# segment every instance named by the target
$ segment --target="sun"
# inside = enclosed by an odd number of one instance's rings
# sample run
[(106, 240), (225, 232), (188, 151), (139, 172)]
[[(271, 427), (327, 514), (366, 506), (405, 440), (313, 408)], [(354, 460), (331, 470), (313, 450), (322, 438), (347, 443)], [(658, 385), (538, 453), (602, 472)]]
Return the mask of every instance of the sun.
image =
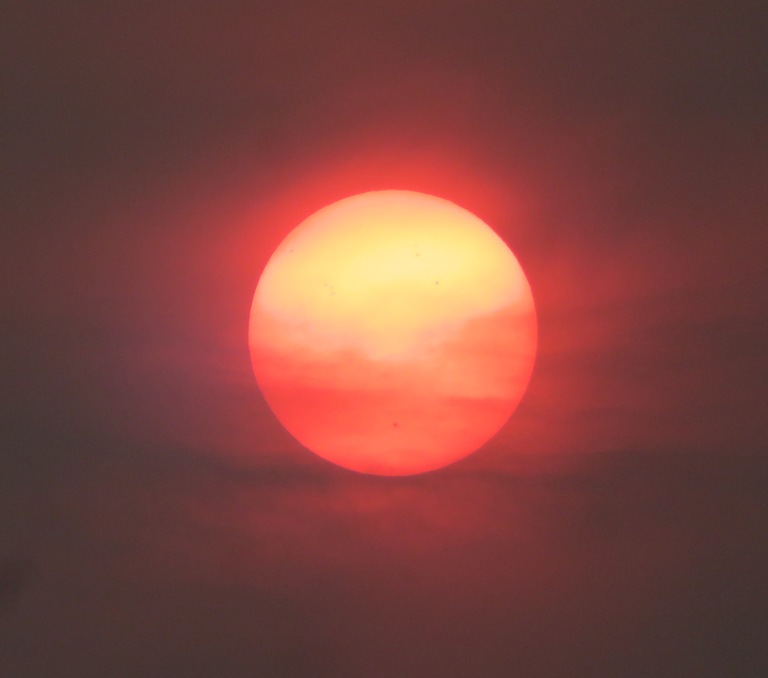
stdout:
[(326, 460), (355, 471), (381, 475), (408, 475), (437, 469), (473, 453), (499, 431), (516, 408), (527, 387), (535, 359), (537, 324), (531, 289), (522, 268), (508, 246), (488, 225), (466, 210), (445, 199), (410, 191), (393, 190), (364, 193), (340, 200), (314, 213), (288, 234), (269, 259), (256, 288), (250, 313), (249, 346), (255, 378), (268, 404), (282, 425), (304, 446)]

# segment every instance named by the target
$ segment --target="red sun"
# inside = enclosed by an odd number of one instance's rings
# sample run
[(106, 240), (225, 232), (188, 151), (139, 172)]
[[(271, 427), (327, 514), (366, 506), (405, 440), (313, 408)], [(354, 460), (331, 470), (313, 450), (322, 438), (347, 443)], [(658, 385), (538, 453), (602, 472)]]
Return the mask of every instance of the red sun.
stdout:
[(384, 475), (408, 475), (440, 468), (477, 450), (502, 427), (520, 402), (531, 374), (536, 350), (536, 316), (530, 286), (514, 254), (490, 227), (467, 211), (444, 199), (410, 191), (378, 191), (353, 196), (322, 208), (289, 233), (270, 258), (257, 285), (250, 314), (249, 341), (252, 363), (257, 382), (275, 416), (300, 443), (326, 460), (355, 471)]

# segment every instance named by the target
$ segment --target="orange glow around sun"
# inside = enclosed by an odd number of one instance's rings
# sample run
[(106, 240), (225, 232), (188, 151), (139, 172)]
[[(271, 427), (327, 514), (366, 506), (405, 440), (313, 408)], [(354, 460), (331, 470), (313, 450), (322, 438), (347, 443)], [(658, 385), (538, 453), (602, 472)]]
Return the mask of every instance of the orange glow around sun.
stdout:
[(536, 352), (536, 317), (530, 286), (513, 253), (491, 228), (469, 212), (444, 199), (408, 191), (378, 191), (353, 196), (319, 210), (290, 232), (268, 261), (256, 288), (250, 315), (249, 342), (254, 373), (266, 400), (281, 423), (299, 442), (328, 461), (361, 472), (384, 475), (406, 475), (440, 468), (473, 452), (497, 432), (518, 405), (530, 377)]

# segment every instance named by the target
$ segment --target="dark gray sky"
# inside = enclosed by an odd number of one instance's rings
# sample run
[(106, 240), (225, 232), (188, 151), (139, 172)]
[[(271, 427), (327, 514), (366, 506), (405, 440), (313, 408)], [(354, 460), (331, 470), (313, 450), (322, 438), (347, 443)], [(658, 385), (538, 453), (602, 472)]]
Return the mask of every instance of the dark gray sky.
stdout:
[[(767, 198), (768, 11), (758, 2), (428, 2), (9, 2), (0, 21), (0, 222), (2, 418), (0, 422), (0, 673), (4, 676), (595, 676), (759, 676), (768, 673), (766, 345), (768, 341)], [(511, 421), (484, 449), (441, 472), (406, 479), (369, 478), (329, 466), (290, 440), (263, 403), (252, 378), (245, 338), (250, 299), (262, 266), (285, 233), (315, 209), (355, 192), (399, 187), (434, 193), (469, 208), (493, 226), (515, 251), (531, 282), (540, 317), (540, 354), (527, 396)]]

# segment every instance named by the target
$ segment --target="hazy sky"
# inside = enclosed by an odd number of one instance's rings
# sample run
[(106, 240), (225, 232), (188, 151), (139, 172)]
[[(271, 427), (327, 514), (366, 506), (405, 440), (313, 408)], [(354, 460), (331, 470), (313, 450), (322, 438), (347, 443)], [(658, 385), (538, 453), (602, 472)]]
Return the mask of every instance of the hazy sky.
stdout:
[[(0, 673), (4, 676), (594, 676), (759, 676), (768, 673), (766, 346), (768, 342), (767, 197), (768, 10), (759, 2), (573, 1), (187, 2), (9, 2), (0, 25), (2, 100), (0, 107), (0, 378)], [(252, 379), (246, 337), (251, 298), (262, 266), (289, 229), (321, 206), (358, 192), (388, 187), (435, 193), (475, 212), (510, 244), (531, 282), (539, 316), (540, 351), (528, 393), (513, 419), (484, 449), (441, 472), (407, 479), (369, 478), (329, 466), (294, 443), (268, 411)]]

